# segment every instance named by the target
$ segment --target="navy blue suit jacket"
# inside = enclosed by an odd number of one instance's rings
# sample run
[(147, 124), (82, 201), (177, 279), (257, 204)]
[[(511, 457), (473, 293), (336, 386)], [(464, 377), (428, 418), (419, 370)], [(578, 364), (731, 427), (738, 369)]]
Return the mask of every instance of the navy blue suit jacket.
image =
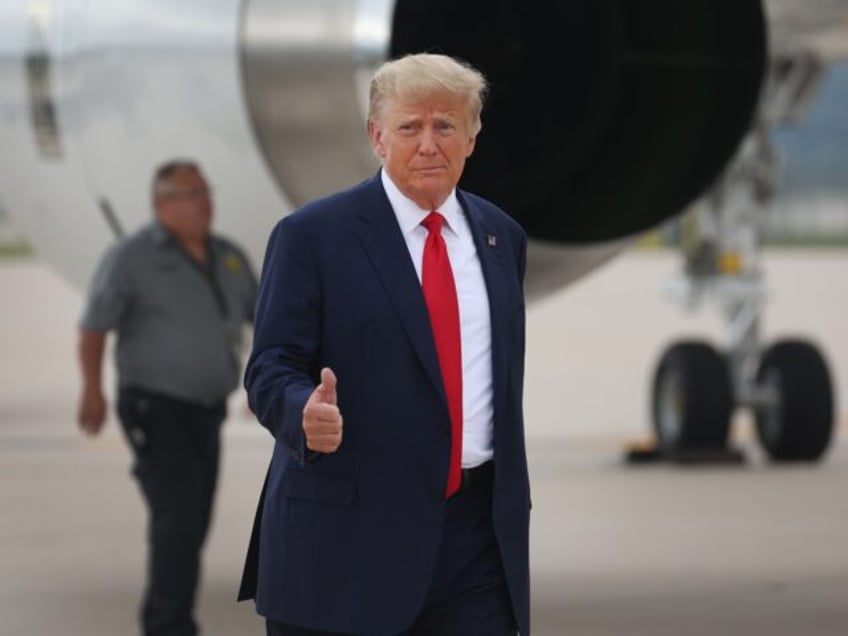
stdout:
[[(409, 253), (378, 175), (352, 188), (309, 204), (280, 221), (271, 234), (264, 262), (255, 322), (254, 347), (244, 376), (251, 408), (276, 441), (256, 519), (239, 598), (255, 598), (259, 613), (270, 619), (326, 631), (371, 635), (396, 634), (411, 624), (423, 606), (440, 541), (450, 447), (449, 416), (425, 302)], [(457, 195), (473, 234), (489, 297), (491, 312), (495, 470), (493, 517), (514, 612), (522, 634), (529, 634), (528, 536), (530, 499), (522, 414), (525, 337), (523, 283), (527, 235), (508, 215), (480, 197), (459, 191)], [(321, 456), (306, 449), (301, 412), (325, 365), (337, 374), (338, 405), (343, 417), (343, 440), (337, 452)]]

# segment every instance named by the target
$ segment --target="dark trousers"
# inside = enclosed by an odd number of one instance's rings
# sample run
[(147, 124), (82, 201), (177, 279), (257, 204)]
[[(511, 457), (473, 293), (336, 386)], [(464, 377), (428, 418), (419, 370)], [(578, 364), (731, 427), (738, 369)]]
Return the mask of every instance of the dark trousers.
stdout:
[[(448, 502), (441, 543), (430, 588), (423, 609), (412, 625), (397, 636), (515, 636), (517, 632), (494, 531), (491, 513), (492, 507), (491, 479), (487, 478), (454, 495)], [(268, 620), (266, 624), (267, 636), (351, 636), (305, 629)]]
[(210, 523), (217, 478), (220, 449), (220, 428), (226, 414), (225, 404), (205, 407), (139, 389), (123, 388), (119, 391), (118, 410), (125, 435), (135, 456), (133, 470), (148, 508), (148, 545), (146, 586), (140, 614), (144, 636), (194, 636), (197, 632), (193, 611), (200, 573), (200, 554)]

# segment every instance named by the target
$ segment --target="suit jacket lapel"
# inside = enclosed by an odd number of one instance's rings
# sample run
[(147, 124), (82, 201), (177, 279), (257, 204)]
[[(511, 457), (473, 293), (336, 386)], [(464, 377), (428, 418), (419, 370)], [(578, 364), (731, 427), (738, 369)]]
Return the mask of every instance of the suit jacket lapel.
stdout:
[[(487, 290), (490, 310), (493, 399), (495, 422), (503, 411), (503, 400), (506, 395), (508, 360), (506, 336), (509, 332), (508, 328), (510, 317), (511, 305), (505, 287), (501, 282), (507, 274), (504, 270), (504, 263), (497, 244), (499, 238), (497, 230), (486, 218), (481, 209), (475, 205), (457, 189), (457, 197), (466, 213), (478, 256)], [(503, 242), (507, 237), (499, 237)]]
[(426, 306), (419, 282), (404, 239), (390, 204), (384, 192), (378, 176), (372, 179), (367, 190), (369, 196), (367, 206), (357, 214), (356, 232), (401, 321), (412, 346), (421, 360), (435, 388), (441, 396), (446, 408), (447, 404), (439, 365)]

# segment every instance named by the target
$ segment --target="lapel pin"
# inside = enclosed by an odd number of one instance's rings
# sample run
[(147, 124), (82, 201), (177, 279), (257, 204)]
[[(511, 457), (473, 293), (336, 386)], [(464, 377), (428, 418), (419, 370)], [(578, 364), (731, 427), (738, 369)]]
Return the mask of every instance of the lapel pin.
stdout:
[(487, 234), (487, 243), (489, 247), (495, 247), (496, 245), (496, 237), (493, 235), (489, 234), (488, 236)]

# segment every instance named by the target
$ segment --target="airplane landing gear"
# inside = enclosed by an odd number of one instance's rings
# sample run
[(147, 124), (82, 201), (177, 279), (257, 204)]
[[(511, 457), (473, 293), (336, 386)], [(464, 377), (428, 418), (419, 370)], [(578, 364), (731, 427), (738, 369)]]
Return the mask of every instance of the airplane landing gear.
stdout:
[(803, 340), (780, 340), (768, 347), (758, 363), (755, 376), (735, 391), (729, 360), (708, 342), (691, 340), (673, 343), (665, 351), (657, 364), (651, 391), (653, 430), (656, 442), (655, 459), (662, 458), (678, 463), (740, 463), (746, 456), (730, 443), (731, 417), (736, 406), (749, 407), (754, 415), (756, 436), (767, 456), (772, 462), (819, 461), (828, 449), (832, 436), (835, 410), (831, 378), (826, 361), (815, 345)]
[(671, 457), (694, 450), (703, 449), (724, 449), (727, 443), (732, 403), (732, 388), (726, 364), (722, 356), (708, 343), (695, 341), (687, 341), (674, 344), (667, 349), (661, 358), (655, 374), (652, 393), (652, 404), (654, 431), (659, 446), (664, 454)]
[(756, 429), (759, 441), (772, 461), (818, 461), (829, 447), (833, 429), (834, 415), (834, 400), (830, 374), (825, 359), (816, 347), (810, 343), (798, 340), (785, 340), (774, 343), (763, 355), (757, 373), (757, 383), (766, 389), (768, 400), (755, 407)]
[(682, 305), (693, 308), (706, 299), (718, 301), (728, 327), (724, 352), (703, 341), (683, 341), (672, 344), (659, 359), (652, 386), (652, 416), (656, 444), (650, 449), (631, 448), (626, 458), (633, 463), (657, 459), (687, 462), (722, 461), (742, 455), (729, 444), (731, 417), (737, 406), (751, 410), (758, 440), (771, 462), (820, 461), (830, 445), (834, 426), (834, 392), (826, 361), (815, 345), (803, 340), (780, 340), (765, 348), (761, 342), (760, 317), (765, 301), (763, 275), (759, 265), (760, 223), (777, 188), (778, 158), (768, 133), (773, 122), (796, 117), (809, 101), (817, 85), (822, 68), (814, 58), (802, 56), (777, 63), (772, 70), (772, 81), (759, 110), (759, 117), (733, 161), (696, 210), (689, 226), (682, 226), (685, 269), (671, 289)]

